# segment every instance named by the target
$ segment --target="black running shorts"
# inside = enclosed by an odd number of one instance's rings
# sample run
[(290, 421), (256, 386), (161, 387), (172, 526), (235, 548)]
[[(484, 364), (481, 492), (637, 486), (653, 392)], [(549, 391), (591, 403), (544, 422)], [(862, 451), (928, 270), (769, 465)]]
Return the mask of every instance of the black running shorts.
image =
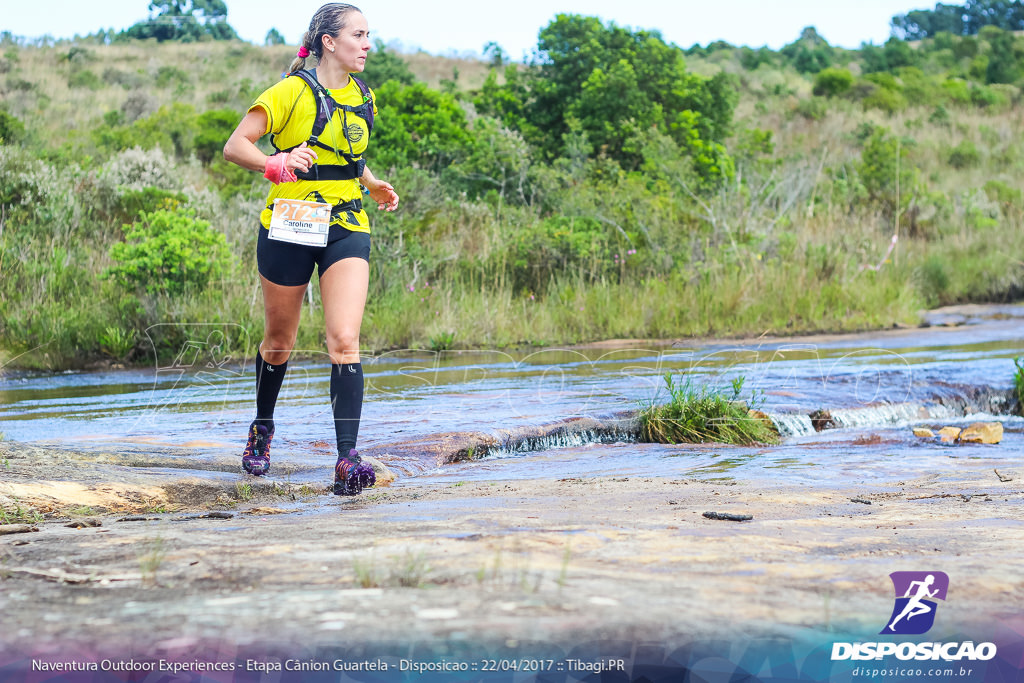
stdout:
[(320, 278), (331, 264), (346, 258), (360, 258), (369, 262), (370, 250), (370, 233), (351, 231), (338, 225), (331, 225), (327, 245), (323, 247), (307, 246), (269, 239), (269, 231), (260, 225), (257, 249), (257, 263), (259, 273), (272, 283), (284, 286), (295, 286), (308, 284), (314, 269), (317, 268)]

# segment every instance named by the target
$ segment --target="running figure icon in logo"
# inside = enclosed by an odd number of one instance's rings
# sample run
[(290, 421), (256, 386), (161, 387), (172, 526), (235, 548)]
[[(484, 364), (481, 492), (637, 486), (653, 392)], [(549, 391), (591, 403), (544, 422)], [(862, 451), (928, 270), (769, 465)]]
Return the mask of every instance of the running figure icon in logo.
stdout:
[(934, 599), (945, 600), (949, 584), (949, 578), (944, 572), (933, 571), (929, 572), (893, 572), (890, 576), (894, 587), (896, 598), (892, 614), (887, 625), (880, 633), (889, 634), (913, 635), (926, 633), (933, 626), (937, 604)]

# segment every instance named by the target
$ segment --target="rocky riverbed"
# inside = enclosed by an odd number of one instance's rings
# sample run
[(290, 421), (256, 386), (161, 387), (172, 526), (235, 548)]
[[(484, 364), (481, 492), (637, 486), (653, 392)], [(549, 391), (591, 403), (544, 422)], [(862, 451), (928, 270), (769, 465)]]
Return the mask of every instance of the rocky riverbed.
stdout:
[[(844, 481), (825, 463), (814, 486), (751, 477), (710, 479), (663, 476), (585, 476), (559, 479), (504, 477), (518, 462), (507, 458), (487, 478), (464, 482), (430, 474), (348, 498), (332, 497), (321, 487), (266, 481), (213, 469), (208, 476), (181, 476), (158, 461), (129, 467), (114, 454), (80, 453), (8, 443), (0, 444), (6, 522), (26, 525), (31, 531), (0, 535), (0, 629), (7, 663), (27, 657), (151, 656), (215, 651), (226, 656), (343, 646), (351, 657), (413, 647), (465, 655), (511, 648), (568, 651), (583, 642), (655, 643), (665, 647), (703, 641), (879, 632), (892, 608), (891, 571), (940, 569), (951, 577), (950, 599), (942, 607), (942, 633), (988, 632), (997, 624), (1021, 624), (1024, 566), (1021, 549), (1024, 469), (1003, 464), (995, 473), (986, 446), (971, 446), (937, 462), (930, 475), (867, 484)], [(752, 516), (743, 522), (707, 519), (708, 511)]]

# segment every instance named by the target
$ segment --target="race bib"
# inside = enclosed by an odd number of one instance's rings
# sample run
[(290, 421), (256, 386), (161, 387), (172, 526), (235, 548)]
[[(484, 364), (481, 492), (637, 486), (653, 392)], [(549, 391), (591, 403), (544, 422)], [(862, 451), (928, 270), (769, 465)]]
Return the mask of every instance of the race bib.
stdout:
[(275, 198), (268, 234), (270, 239), (311, 246), (326, 246), (327, 242), (332, 208), (330, 204), (294, 199)]

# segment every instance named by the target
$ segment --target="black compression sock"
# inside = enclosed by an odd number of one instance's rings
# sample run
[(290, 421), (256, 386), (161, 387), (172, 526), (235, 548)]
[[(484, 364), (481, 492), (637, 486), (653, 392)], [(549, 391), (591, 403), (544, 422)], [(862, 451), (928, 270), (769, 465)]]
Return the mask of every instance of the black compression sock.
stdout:
[(334, 417), (338, 451), (341, 456), (355, 447), (358, 434), (364, 390), (364, 381), (361, 363), (333, 364), (330, 387), (332, 407)]
[(271, 365), (263, 359), (262, 354), (258, 351), (256, 361), (256, 376), (257, 380), (256, 403), (256, 423), (267, 426), (268, 430), (273, 431), (274, 427), (273, 415), (275, 407), (287, 367), (287, 361), (279, 365)]

